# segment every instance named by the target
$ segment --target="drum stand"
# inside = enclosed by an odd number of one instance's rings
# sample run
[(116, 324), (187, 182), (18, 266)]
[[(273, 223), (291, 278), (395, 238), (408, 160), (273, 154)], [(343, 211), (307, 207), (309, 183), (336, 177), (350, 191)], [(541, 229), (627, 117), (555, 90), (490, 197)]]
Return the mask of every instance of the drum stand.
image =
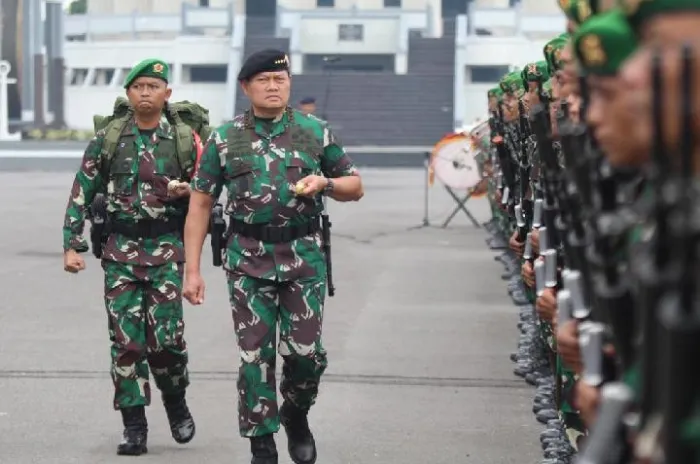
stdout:
[(457, 214), (461, 210), (469, 218), (476, 228), (481, 228), (481, 226), (471, 213), (466, 207), (465, 205), (469, 200), (473, 194), (471, 192), (467, 193), (462, 199), (458, 198), (458, 197), (451, 188), (445, 185), (444, 186), (448, 193), (453, 199), (457, 204), (457, 205), (453, 211), (443, 224), (441, 228), (446, 228), (451, 221)]
[[(471, 197), (473, 193), (467, 193), (467, 195), (461, 199), (459, 198), (451, 188), (443, 184), (444, 187), (448, 193), (453, 199), (457, 205), (453, 211), (441, 226), (443, 229), (447, 227), (461, 209), (468, 218), (469, 218), (476, 228), (481, 228), (481, 226), (465, 205)], [(429, 203), (430, 181), (430, 163), (431, 153), (426, 151), (424, 166), (425, 170), (424, 195), (424, 217), (421, 225), (410, 228), (413, 229), (417, 229), (431, 226), (429, 216)]]

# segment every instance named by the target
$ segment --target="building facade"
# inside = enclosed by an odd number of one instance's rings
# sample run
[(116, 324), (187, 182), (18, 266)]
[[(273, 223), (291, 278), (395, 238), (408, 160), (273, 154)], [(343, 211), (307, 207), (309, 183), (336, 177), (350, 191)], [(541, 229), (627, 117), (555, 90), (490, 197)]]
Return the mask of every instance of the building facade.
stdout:
[[(199, 0), (90, 0), (88, 14), (65, 16), (66, 123), (74, 129), (90, 129), (93, 113), (109, 113), (128, 69), (141, 59), (157, 56), (171, 63), (174, 99), (194, 100), (208, 108), (214, 125), (229, 119), (246, 104), (234, 79), (245, 56), (255, 50), (274, 46), (289, 52), (296, 88), (320, 98), (322, 110), (358, 143), (423, 143), (485, 115), (486, 92), (509, 67), (541, 58), (543, 42), (564, 29), (564, 19), (552, 1), (524, 0), (510, 7), (510, 0), (477, 0), (468, 4), (463, 0)], [(363, 135), (383, 121), (393, 121), (402, 126), (390, 136), (380, 132), (372, 136)], [(426, 126), (422, 135), (416, 135), (410, 124)], [(414, 120), (407, 113), (420, 113), (425, 116)], [(431, 124), (420, 123), (428, 114)], [(355, 120), (367, 120), (367, 128)]]

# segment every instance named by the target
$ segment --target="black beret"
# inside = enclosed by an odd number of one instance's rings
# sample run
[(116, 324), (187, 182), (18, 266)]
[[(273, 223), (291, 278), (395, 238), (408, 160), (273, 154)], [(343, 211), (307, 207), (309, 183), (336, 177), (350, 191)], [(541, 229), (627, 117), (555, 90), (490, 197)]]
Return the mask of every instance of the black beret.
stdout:
[(269, 72), (285, 71), (289, 72), (290, 68), (289, 56), (283, 51), (272, 49), (266, 49), (252, 54), (246, 59), (239, 72), (238, 77), (238, 81), (245, 81), (260, 73)]
[(316, 99), (313, 97), (304, 97), (304, 98), (300, 100), (300, 104), (304, 105), (305, 104), (312, 104), (316, 102)]

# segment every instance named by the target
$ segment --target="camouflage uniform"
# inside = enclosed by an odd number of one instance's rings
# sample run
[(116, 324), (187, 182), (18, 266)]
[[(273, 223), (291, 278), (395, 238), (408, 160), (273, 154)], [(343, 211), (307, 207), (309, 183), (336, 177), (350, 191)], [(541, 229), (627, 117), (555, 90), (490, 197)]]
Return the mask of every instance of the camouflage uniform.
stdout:
[(191, 178), (197, 150), (193, 147), (191, 165), (180, 166), (175, 156), (174, 131), (164, 116), (158, 128), (149, 136), (141, 134), (134, 122), (130, 123), (120, 139), (121, 143), (113, 159), (103, 164), (102, 154), (105, 131), (98, 132), (85, 151), (81, 166), (75, 178), (66, 211), (63, 232), (63, 250), (87, 251), (88, 247), (82, 235), (87, 208), (99, 192), (107, 191), (107, 210), (114, 225), (135, 226), (138, 221), (161, 222), (172, 231), (148, 238), (133, 238), (123, 233), (110, 233), (103, 250), (102, 265), (105, 272), (105, 304), (107, 311), (112, 360), (111, 373), (115, 388), (114, 409), (150, 404), (149, 365), (157, 387), (164, 393), (178, 393), (188, 387), (187, 348), (183, 337), (184, 327), (181, 294), (184, 254), (181, 232), (185, 211), (181, 203), (168, 198), (167, 186), (170, 181)]
[(326, 123), (311, 115), (288, 109), (279, 120), (266, 121), (256, 118), (249, 112), (216, 129), (206, 145), (192, 188), (218, 198), (225, 185), (228, 196), (227, 212), (240, 230), (253, 230), (258, 227), (310, 229), (310, 233), (289, 241), (271, 241), (254, 239), (247, 233), (235, 232), (228, 237), (225, 265), (231, 304), (240, 353), (240, 362), (238, 383), (240, 434), (245, 437), (263, 436), (279, 431), (275, 373), (276, 353), (276, 329), (279, 320), (280, 341), (278, 350), (284, 359), (280, 389), (284, 400), (307, 412), (317, 397), (320, 378), (327, 366), (326, 352), (321, 342), (321, 331), (326, 284), (326, 267), (319, 230), (314, 227), (323, 208), (320, 198), (306, 198), (295, 195), (295, 184), (304, 177), (315, 174), (333, 178), (356, 175), (357, 170)]

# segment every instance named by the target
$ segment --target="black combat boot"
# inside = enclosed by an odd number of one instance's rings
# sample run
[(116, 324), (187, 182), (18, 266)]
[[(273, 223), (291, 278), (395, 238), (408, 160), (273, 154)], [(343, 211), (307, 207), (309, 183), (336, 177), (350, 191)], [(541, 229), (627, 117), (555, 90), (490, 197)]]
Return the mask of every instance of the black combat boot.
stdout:
[(162, 397), (163, 402), (169, 422), (172, 436), (175, 441), (180, 444), (185, 444), (192, 440), (195, 434), (195, 423), (186, 403), (185, 396), (184, 392), (173, 394), (163, 394)]
[(272, 434), (255, 437), (250, 438), (252, 458), (251, 464), (278, 464), (278, 455), (274, 438)]
[(280, 409), (280, 420), (285, 429), (288, 439), (288, 449), (292, 461), (296, 464), (315, 464), (317, 457), (317, 452), (314, 438), (309, 428), (307, 416), (307, 412), (300, 409), (288, 402), (284, 402), (283, 406)]
[(147, 447), (147, 439), (148, 429), (144, 406), (137, 406), (121, 409), (124, 427), (123, 437), (122, 441), (118, 446), (117, 451), (117, 455), (139, 456), (148, 452)]

